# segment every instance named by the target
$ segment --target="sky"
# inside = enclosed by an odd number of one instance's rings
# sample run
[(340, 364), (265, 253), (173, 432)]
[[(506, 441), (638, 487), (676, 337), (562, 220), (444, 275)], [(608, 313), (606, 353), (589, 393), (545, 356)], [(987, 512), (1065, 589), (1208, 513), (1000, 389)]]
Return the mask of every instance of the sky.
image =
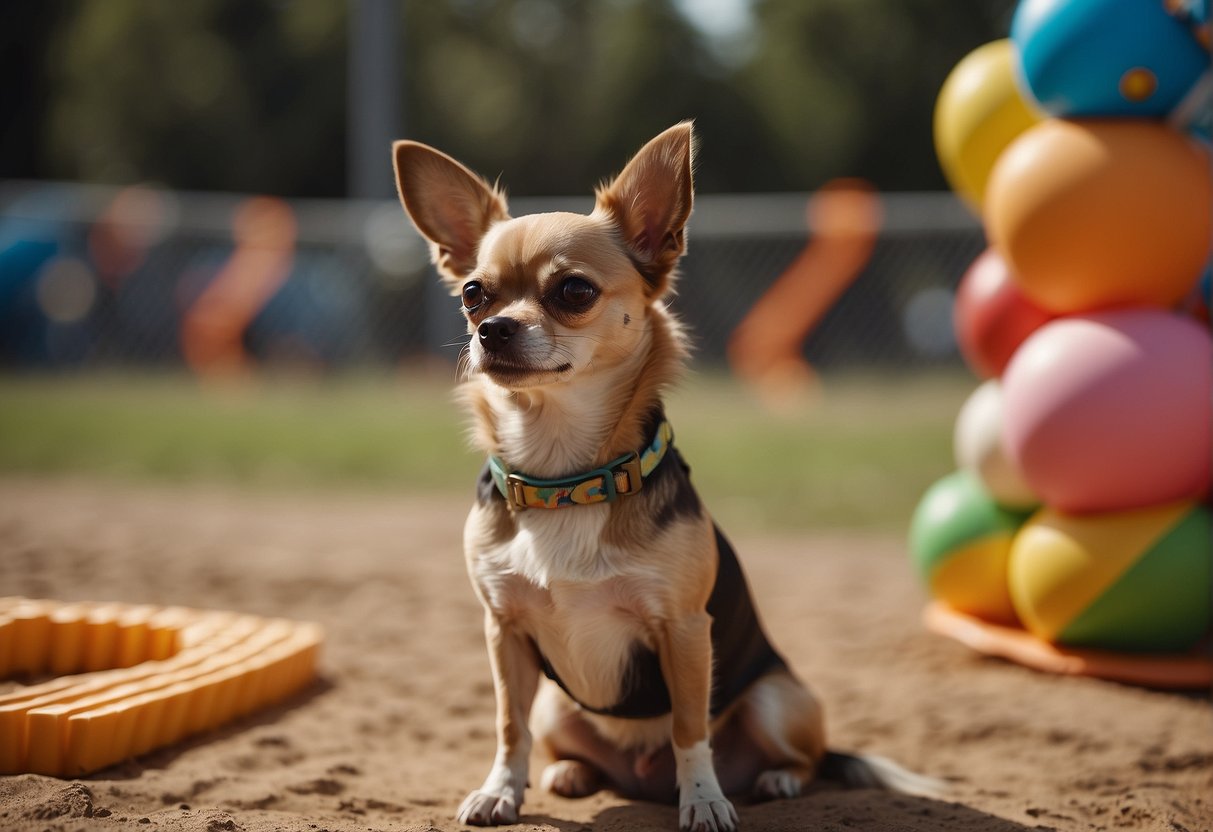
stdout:
[(674, 0), (675, 4), (692, 23), (706, 34), (714, 38), (727, 39), (745, 31), (752, 21), (752, 0)]

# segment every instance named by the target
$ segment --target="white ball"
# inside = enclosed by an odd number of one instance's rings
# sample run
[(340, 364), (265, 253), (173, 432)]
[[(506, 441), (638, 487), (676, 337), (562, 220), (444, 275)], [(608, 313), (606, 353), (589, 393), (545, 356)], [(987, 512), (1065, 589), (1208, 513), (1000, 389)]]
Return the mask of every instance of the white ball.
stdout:
[(970, 396), (960, 410), (954, 429), (954, 452), (957, 466), (977, 476), (995, 501), (1008, 509), (1030, 509), (1040, 504), (1039, 498), (1028, 485), (1022, 474), (1004, 453), (1001, 439), (1003, 415), (1003, 398), (1001, 385), (997, 379), (990, 379), (978, 387)]

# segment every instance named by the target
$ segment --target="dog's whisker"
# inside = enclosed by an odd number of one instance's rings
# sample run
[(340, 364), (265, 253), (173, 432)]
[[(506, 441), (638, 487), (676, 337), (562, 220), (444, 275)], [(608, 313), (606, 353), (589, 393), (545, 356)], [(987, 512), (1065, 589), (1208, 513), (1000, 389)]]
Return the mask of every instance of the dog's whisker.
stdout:
[(460, 351), (456, 365), (456, 378), (460, 381), (466, 381), (470, 379), (471, 375), (471, 355), (470, 344), (465, 344)]

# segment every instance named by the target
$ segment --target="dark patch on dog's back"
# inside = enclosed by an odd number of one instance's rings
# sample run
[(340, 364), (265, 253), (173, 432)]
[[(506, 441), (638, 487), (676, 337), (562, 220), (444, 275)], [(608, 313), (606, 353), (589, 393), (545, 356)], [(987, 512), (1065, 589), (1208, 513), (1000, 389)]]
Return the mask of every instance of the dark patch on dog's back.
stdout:
[(489, 464), (486, 462), (481, 471), (476, 484), (476, 502), (482, 508), (487, 506), (495, 500), (501, 499), (501, 495), (494, 482)]
[(507, 540), (516, 533), (516, 527), (506, 502), (497, 488), (492, 476), (490, 467), (487, 461), (478, 478), (476, 485), (476, 503), (479, 508), (484, 510), (494, 518), (493, 539), (499, 541)]
[(679, 519), (699, 517), (702, 508), (701, 503), (689, 477), (690, 471), (689, 467), (675, 448), (671, 448), (663, 461), (651, 474), (646, 486), (657, 492), (659, 502), (653, 516), (657, 530), (664, 530)]

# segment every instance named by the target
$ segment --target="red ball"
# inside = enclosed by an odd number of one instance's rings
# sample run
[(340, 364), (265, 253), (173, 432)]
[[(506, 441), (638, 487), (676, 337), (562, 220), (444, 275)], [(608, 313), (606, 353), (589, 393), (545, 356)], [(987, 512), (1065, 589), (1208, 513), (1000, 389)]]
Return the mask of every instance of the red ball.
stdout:
[(1034, 331), (1055, 317), (1027, 299), (1015, 282), (1004, 259), (992, 247), (977, 258), (962, 278), (957, 290), (954, 309), (954, 325), (957, 341), (964, 359), (973, 371), (983, 378), (999, 377), (1019, 345)]

